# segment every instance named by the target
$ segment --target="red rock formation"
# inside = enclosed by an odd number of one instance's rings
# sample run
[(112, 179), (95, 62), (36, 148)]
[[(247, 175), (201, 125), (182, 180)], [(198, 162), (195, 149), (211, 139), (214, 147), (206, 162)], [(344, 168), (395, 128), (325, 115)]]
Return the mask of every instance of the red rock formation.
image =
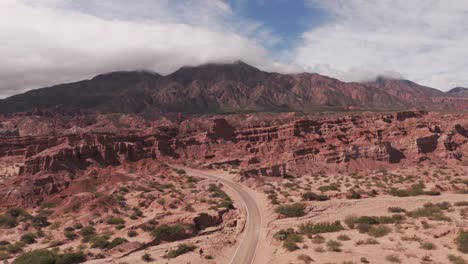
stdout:
[[(352, 170), (356, 168), (371, 168), (390, 167), (396, 164), (410, 164), (427, 160), (450, 162), (464, 159), (468, 151), (466, 116), (438, 114), (415, 111), (395, 114), (372, 114), (366, 113), (348, 116), (306, 117), (298, 115), (276, 115), (259, 120), (257, 115), (244, 115), (226, 116), (219, 118), (195, 117), (182, 122), (191, 122), (191, 126), (183, 129), (176, 123), (165, 123), (164, 127), (149, 129), (136, 122), (136, 127), (145, 127), (141, 131), (114, 133), (99, 133), (92, 131), (82, 133), (35, 137), (13, 137), (0, 139), (0, 156), (21, 155), (25, 158), (18, 178), (0, 184), (0, 198), (3, 203), (17, 199), (32, 201), (40, 197), (62, 192), (70, 188), (84, 175), (98, 178), (103, 176), (89, 174), (89, 170), (130, 164), (144, 160), (166, 162), (189, 162), (212, 167), (220, 167), (231, 166), (239, 169), (244, 177), (257, 177), (261, 176), (280, 177), (302, 175), (325, 169)], [(81, 184), (88, 186), (93, 183), (87, 177)]]

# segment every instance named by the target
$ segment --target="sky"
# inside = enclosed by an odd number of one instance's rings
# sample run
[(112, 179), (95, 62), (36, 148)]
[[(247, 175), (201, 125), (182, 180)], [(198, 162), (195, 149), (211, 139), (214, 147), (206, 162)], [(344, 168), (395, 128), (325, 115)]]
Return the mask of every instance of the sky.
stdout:
[(185, 65), (197, 65), (210, 62), (225, 63), (241, 60), (263, 70), (287, 73), (314, 72), (347, 81), (368, 81), (380, 76), (407, 79), (445, 91), (457, 86), (468, 86), (468, 1), (462, 0), (216, 0), (0, 0), (0, 97), (5, 97), (34, 88), (91, 78), (96, 75), (112, 71), (147, 70), (168, 74)]

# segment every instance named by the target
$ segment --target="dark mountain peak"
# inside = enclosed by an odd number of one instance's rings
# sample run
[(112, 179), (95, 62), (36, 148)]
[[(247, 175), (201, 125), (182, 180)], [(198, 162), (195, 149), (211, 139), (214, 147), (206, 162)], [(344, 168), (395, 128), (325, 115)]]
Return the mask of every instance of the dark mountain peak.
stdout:
[(267, 73), (260, 70), (240, 60), (233, 63), (211, 63), (194, 66), (185, 66), (168, 76), (171, 79), (186, 84), (196, 81), (210, 82), (219, 81), (244, 81), (260, 77), (267, 74)]
[(108, 82), (129, 82), (136, 81), (142, 79), (158, 79), (162, 77), (164, 77), (163, 76), (155, 72), (147, 71), (115, 71), (117, 72), (112, 72), (98, 75), (94, 77), (91, 81)]
[(448, 93), (457, 93), (464, 92), (468, 92), (468, 88), (462, 87), (456, 87), (452, 89), (447, 92)]
[(468, 88), (462, 87), (456, 87), (445, 93), (449, 96), (454, 97), (459, 97), (468, 98)]

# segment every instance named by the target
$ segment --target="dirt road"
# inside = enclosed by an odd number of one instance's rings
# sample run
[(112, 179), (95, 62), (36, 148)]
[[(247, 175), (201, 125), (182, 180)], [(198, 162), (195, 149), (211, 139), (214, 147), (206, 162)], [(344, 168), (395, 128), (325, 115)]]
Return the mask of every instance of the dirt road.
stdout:
[(259, 208), (254, 198), (246, 191), (247, 187), (229, 179), (219, 177), (216, 172), (199, 170), (183, 167), (179, 167), (186, 171), (190, 175), (195, 175), (216, 180), (220, 182), (237, 193), (241, 199), (245, 207), (247, 214), (247, 221), (245, 231), (243, 235), (243, 238), (234, 255), (231, 260), (230, 264), (250, 264), (255, 263), (255, 258), (261, 227), (261, 216)]

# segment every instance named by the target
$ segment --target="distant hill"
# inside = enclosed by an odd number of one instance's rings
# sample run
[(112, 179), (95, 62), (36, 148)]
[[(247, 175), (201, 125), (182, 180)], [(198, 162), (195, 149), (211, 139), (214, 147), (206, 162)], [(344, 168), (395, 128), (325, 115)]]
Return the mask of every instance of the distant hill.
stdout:
[[(190, 114), (247, 111), (302, 111), (306, 112), (328, 110), (335, 111), (358, 110), (399, 110), (413, 108), (420, 108), (432, 111), (466, 109), (468, 105), (467, 99), (456, 104), (443, 99), (447, 97), (459, 96), (458, 90), (446, 93), (405, 80), (381, 78), (368, 83), (349, 83), (314, 73), (284, 74), (265, 72), (242, 62), (237, 62), (232, 64), (208, 64), (192, 67), (183, 67), (170, 75), (164, 76), (151, 72), (117, 72), (100, 75), (88, 80), (33, 90), (0, 100), (0, 113), (28, 111), (38, 108), (54, 108), (88, 110), (92, 111), (137, 113), (148, 112), (178, 112)], [(460, 93), (466, 93), (467, 89), (463, 89)]]
[(458, 97), (468, 98), (468, 88), (460, 87), (456, 87), (447, 92), (448, 95)]

